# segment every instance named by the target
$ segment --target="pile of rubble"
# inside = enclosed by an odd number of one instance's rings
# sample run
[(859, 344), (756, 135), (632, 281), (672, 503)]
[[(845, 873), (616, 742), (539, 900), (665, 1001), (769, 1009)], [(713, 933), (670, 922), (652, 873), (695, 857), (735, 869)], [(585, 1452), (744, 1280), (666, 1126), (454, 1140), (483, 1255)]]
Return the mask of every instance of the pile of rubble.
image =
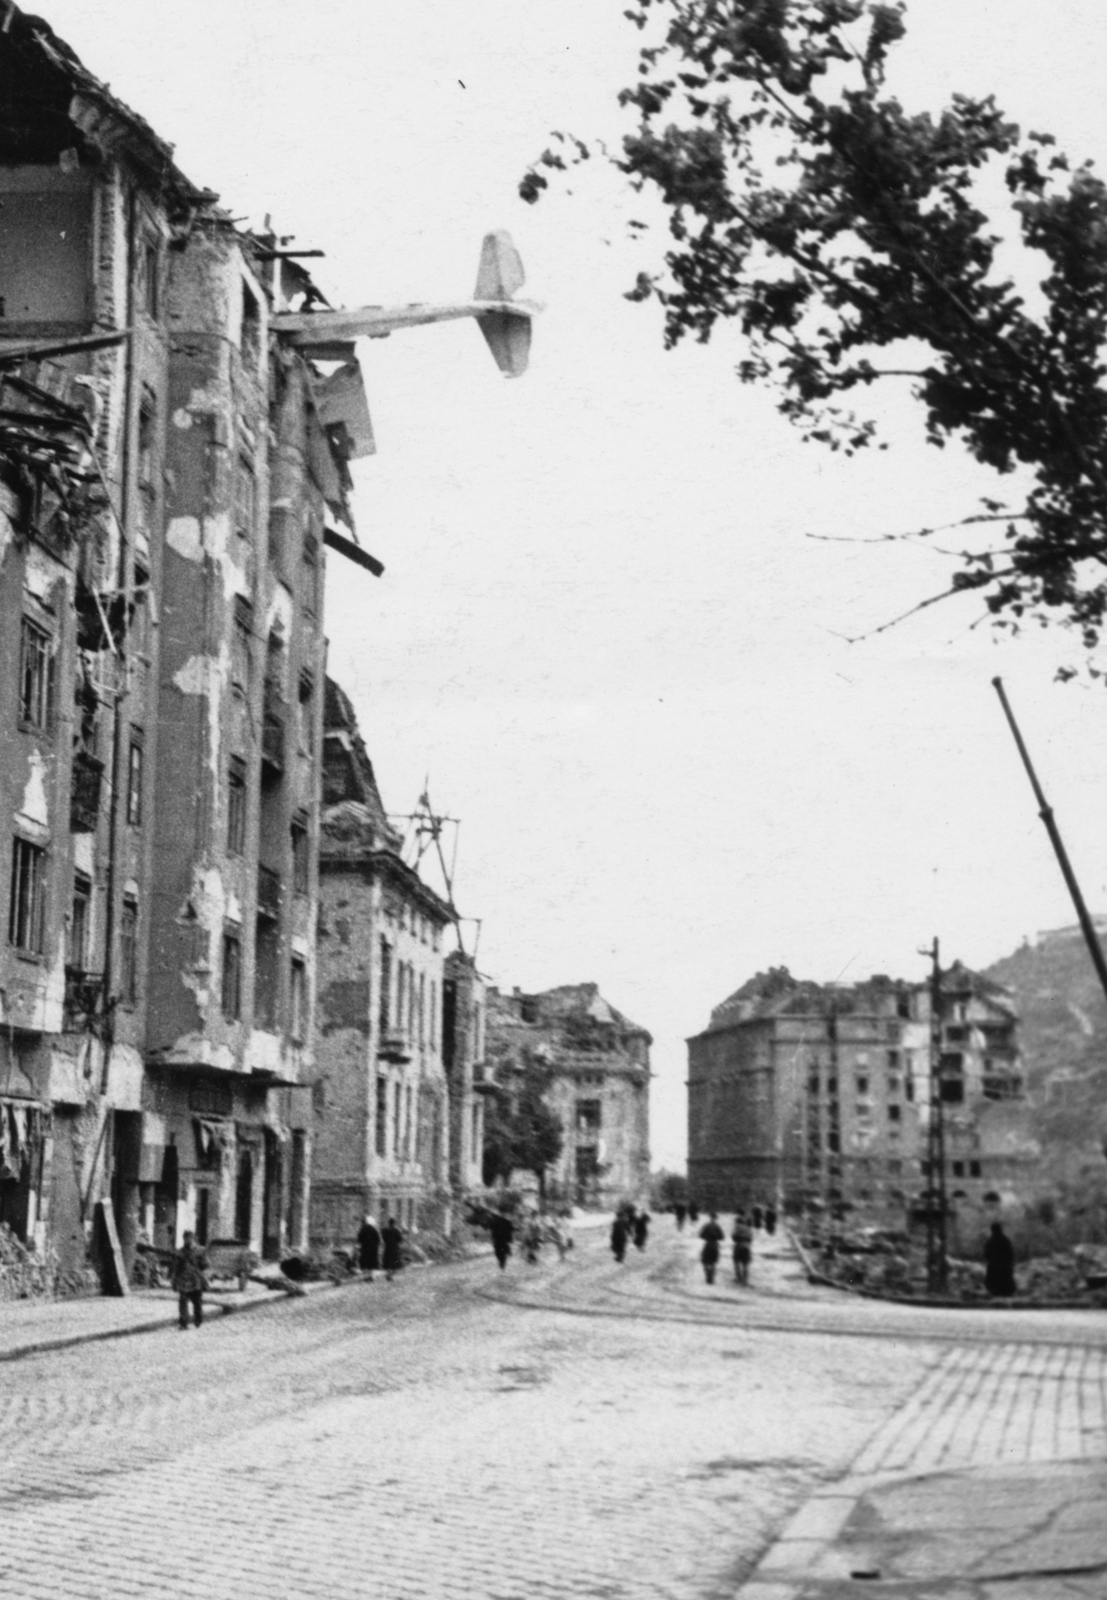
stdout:
[(43, 1257), (31, 1246), (23, 1245), (7, 1224), (0, 1224), (0, 1302), (32, 1298), (75, 1297), (97, 1295), (101, 1292), (98, 1276), (91, 1268), (67, 1272), (61, 1271), (53, 1251)]
[[(898, 1298), (929, 1299), (925, 1247), (903, 1235), (882, 1234), (872, 1231), (857, 1235), (801, 1239), (815, 1275), (848, 1289)], [(1107, 1308), (1107, 1248), (1081, 1246), (1024, 1262), (1016, 1270), (1016, 1298), (1027, 1304), (1079, 1303)], [(991, 1299), (985, 1286), (985, 1271), (982, 1263), (949, 1257), (946, 1288), (941, 1299), (983, 1304)]]

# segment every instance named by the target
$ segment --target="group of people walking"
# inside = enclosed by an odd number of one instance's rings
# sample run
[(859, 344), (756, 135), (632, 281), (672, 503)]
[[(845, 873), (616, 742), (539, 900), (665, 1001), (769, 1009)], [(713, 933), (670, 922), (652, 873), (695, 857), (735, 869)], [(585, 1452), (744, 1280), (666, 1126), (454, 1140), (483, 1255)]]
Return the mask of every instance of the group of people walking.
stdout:
[(612, 1225), (610, 1235), (611, 1249), (616, 1261), (620, 1263), (624, 1261), (628, 1245), (632, 1240), (637, 1250), (644, 1250), (648, 1241), (649, 1228), (651, 1219), (649, 1213), (644, 1210), (640, 1212), (631, 1204), (619, 1208)]
[(374, 1273), (383, 1269), (387, 1281), (392, 1281), (394, 1274), (403, 1267), (403, 1234), (394, 1217), (389, 1217), (384, 1228), (380, 1229), (372, 1215), (366, 1214), (359, 1230), (357, 1238), (359, 1267), (371, 1281)]
[[(741, 1208), (736, 1212), (730, 1237), (735, 1283), (748, 1286), (755, 1232), (764, 1227), (769, 1235), (775, 1232), (776, 1214), (774, 1209), (755, 1206), (748, 1213)], [(708, 1220), (698, 1233), (703, 1245), (700, 1254), (706, 1282), (710, 1285), (714, 1284), (726, 1236), (715, 1212), (711, 1212)]]

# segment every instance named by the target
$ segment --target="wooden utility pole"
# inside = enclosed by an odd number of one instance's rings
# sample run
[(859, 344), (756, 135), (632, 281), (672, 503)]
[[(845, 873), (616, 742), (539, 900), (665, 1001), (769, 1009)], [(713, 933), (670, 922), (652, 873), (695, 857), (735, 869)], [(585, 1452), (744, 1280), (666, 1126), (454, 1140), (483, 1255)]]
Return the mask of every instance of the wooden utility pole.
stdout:
[(933, 1294), (945, 1292), (948, 1278), (947, 1227), (944, 1146), (944, 1104), (942, 1098), (942, 976), (939, 958), (939, 942), (936, 936), (931, 947), (929, 1054), (929, 1097), (927, 1153), (927, 1291)]

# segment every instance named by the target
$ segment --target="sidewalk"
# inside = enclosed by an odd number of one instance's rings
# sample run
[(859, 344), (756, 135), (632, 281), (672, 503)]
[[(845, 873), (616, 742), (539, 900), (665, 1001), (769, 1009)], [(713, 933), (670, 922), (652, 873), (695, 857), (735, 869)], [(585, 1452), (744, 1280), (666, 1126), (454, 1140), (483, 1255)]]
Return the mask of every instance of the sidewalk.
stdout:
[(795, 1514), (739, 1593), (743, 1600), (841, 1600), (861, 1594), (915, 1600), (1065, 1600), (1107, 1594), (1107, 1349), (1079, 1344), (1042, 1345), (1014, 1341), (950, 1346), (907, 1403), (868, 1441), (846, 1477), (818, 1492)]
[[(75, 1345), (175, 1327), (178, 1319), (176, 1294), (170, 1289), (132, 1289), (128, 1296), (67, 1299), (31, 1299), (0, 1302), (0, 1362)], [(216, 1317), (279, 1302), (287, 1296), (283, 1290), (270, 1290), (251, 1280), (244, 1292), (216, 1290), (204, 1296), (204, 1317)], [(297, 1286), (308, 1292), (331, 1286), (325, 1281)]]

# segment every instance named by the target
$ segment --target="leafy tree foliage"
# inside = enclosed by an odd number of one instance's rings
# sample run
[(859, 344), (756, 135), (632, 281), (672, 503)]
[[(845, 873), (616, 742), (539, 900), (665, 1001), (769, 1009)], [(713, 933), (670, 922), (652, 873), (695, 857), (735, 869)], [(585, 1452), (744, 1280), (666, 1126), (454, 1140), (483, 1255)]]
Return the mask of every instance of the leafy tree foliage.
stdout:
[[(1027, 614), (1074, 623), (1090, 648), (1098, 641), (1107, 608), (1107, 399), (1102, 359), (1107, 315), (1107, 191), (1088, 163), (1073, 169), (1047, 133), (1022, 134), (993, 101), (957, 95), (937, 114), (907, 112), (886, 86), (889, 55), (905, 34), (904, 6), (865, 0), (639, 0), (625, 15), (645, 33), (636, 82), (619, 96), (637, 121), (614, 160), (635, 188), (661, 198), (672, 236), (663, 273), (641, 274), (629, 298), (661, 300), (669, 346), (688, 335), (705, 342), (720, 322), (735, 321), (749, 343), (740, 378), (777, 387), (779, 409), (810, 439), (851, 453), (875, 442), (875, 424), (853, 409), (876, 382), (912, 382), (931, 444), (957, 439), (986, 467), (1019, 477), (1010, 508), (991, 499), (957, 526), (996, 523), (995, 547), (964, 550), (951, 589), (978, 589), (997, 621), (1014, 627)], [(591, 154), (582, 141), (560, 135), (522, 180), (521, 195), (534, 201), (555, 172)]]
[(563, 1130), (559, 1119), (546, 1100), (553, 1078), (552, 1067), (530, 1052), (525, 1052), (520, 1062), (510, 1068), (500, 1068), (500, 1092), (486, 1109), (483, 1161), (483, 1178), (486, 1185), (509, 1180), (514, 1171), (526, 1171), (535, 1174), (541, 1194), (545, 1189), (545, 1174), (560, 1156), (564, 1140)]

